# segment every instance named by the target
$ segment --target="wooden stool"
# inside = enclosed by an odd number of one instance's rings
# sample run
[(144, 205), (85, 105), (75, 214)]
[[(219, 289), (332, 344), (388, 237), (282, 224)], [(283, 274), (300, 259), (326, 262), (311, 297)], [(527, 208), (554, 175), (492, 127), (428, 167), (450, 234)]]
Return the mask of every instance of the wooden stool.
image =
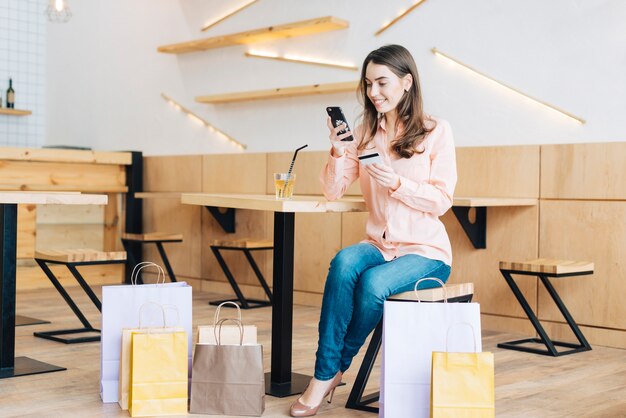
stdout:
[[(177, 280), (169, 261), (162, 243), (169, 242), (182, 242), (183, 238), (182, 234), (171, 234), (156, 232), (152, 233), (139, 234), (129, 233), (124, 233), (121, 238), (123, 246), (130, 256), (128, 260), (131, 268), (137, 265), (138, 261), (134, 259), (131, 252), (127, 247), (129, 243), (138, 243), (142, 244), (147, 243), (155, 243), (171, 281), (176, 282)], [(143, 285), (143, 280), (138, 275), (138, 283)]]
[(100, 329), (95, 329), (89, 322), (56, 277), (47, 264), (62, 264), (66, 266), (97, 308), (101, 312), (101, 302), (79, 272), (76, 267), (81, 266), (126, 263), (126, 252), (108, 252), (89, 249), (76, 249), (74, 250), (41, 250), (35, 252), (35, 260), (75, 314), (83, 325), (83, 328), (40, 332), (35, 332), (34, 336), (68, 344), (99, 341), (101, 336), (88, 336), (73, 338), (61, 337), (63, 335), (94, 332), (99, 333)]
[[(351, 391), (345, 406), (346, 408), (378, 413), (380, 408), (369, 406), (370, 404), (378, 401), (380, 393), (376, 392), (369, 395), (363, 396), (367, 383), (382, 343), (382, 336), (383, 320), (381, 319), (373, 333), (365, 355), (358, 372), (357, 377)], [(390, 296), (387, 300), (394, 300), (410, 302), (417, 302), (418, 298), (422, 302), (443, 302), (444, 298), (444, 290), (440, 287), (417, 290), (417, 295), (412, 291), (402, 293)], [(468, 303), (472, 300), (474, 289), (473, 283), (464, 283), (460, 284), (452, 284), (446, 285), (447, 297), (447, 302), (461, 302)]]
[[(537, 259), (524, 262), (500, 262), (499, 267), (501, 272), (538, 334), (540, 338), (530, 338), (498, 344), (498, 347), (514, 350), (553, 356), (558, 356), (592, 350), (590, 346), (556, 291), (547, 277), (558, 278), (593, 274), (594, 263), (588, 262), (547, 259)], [(549, 337), (513, 279), (511, 274), (528, 275), (539, 277), (578, 340), (579, 344), (556, 341), (552, 341)], [(526, 342), (546, 345), (546, 350), (522, 346)], [(571, 349), (558, 352), (555, 346), (567, 347)]]
[[(261, 272), (251, 254), (251, 251), (266, 250), (273, 250), (273, 242), (269, 240), (257, 240), (244, 238), (237, 240), (214, 240), (210, 247), (237, 297), (238, 298), (208, 302), (212, 305), (218, 305), (226, 301), (238, 301), (241, 308), (246, 309), (268, 306), (272, 306), (272, 294)], [(219, 250), (234, 250), (243, 252), (257, 277), (269, 300), (246, 299), (243, 295), (233, 276)]]

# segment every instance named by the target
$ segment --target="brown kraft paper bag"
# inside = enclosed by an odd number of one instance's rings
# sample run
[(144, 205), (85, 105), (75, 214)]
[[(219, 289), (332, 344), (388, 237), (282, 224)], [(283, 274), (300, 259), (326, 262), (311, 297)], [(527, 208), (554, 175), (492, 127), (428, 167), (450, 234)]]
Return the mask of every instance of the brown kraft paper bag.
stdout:
[[(202, 344), (196, 344), (193, 362), (191, 392), (190, 413), (227, 415), (261, 416), (264, 411), (265, 390), (262, 346), (257, 344), (253, 345), (242, 345), (240, 340), (240, 345), (220, 345), (218, 336), (218, 345)], [(238, 323), (241, 330), (241, 321), (229, 319)], [(218, 326), (228, 320), (222, 320)]]

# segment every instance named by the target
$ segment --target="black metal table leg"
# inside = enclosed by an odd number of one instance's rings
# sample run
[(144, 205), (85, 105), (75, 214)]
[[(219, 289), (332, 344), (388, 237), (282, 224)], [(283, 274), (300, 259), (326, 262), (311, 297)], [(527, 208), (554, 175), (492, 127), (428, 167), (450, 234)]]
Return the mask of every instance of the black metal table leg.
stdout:
[(292, 352), (293, 298), (294, 235), (295, 231), (295, 213), (274, 212), (274, 244), (273, 267), (273, 294), (272, 319), (271, 372), (266, 374), (265, 380), (266, 384), (266, 394), (278, 397), (285, 397), (303, 392), (311, 377), (306, 375), (291, 372)]
[(2, 235), (0, 241), (0, 379), (27, 375), (66, 370), (65, 368), (45, 363), (26, 357), (15, 357), (15, 311), (16, 289), (16, 259), (17, 237), (17, 204), (0, 204), (0, 231)]
[[(128, 189), (125, 200), (126, 206), (125, 210), (126, 214), (125, 219), (125, 232), (142, 234), (143, 226), (142, 199), (136, 198), (135, 193), (143, 191), (143, 157), (142, 152), (132, 151), (132, 164), (126, 167), (126, 176)], [(142, 260), (142, 248), (141, 243), (135, 242), (130, 242), (125, 247), (128, 260)], [(126, 264), (125, 273), (125, 283), (130, 284), (132, 268), (135, 266)]]

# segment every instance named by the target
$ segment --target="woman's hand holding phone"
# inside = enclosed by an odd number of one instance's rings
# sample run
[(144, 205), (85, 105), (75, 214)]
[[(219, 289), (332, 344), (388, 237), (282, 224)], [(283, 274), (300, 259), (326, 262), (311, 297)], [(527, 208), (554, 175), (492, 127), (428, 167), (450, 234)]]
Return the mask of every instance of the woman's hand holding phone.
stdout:
[(349, 131), (342, 134), (338, 133), (348, 127), (344, 124), (334, 127), (331, 120), (331, 116), (327, 116), (327, 125), (330, 131), (329, 139), (333, 148), (333, 151), (336, 156), (342, 156), (345, 152), (346, 142), (341, 141), (351, 136), (352, 132)]

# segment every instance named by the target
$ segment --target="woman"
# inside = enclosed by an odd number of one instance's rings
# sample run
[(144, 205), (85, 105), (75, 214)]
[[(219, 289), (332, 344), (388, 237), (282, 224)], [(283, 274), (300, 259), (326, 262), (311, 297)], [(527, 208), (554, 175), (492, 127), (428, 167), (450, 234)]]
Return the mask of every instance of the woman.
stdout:
[[(319, 338), (314, 377), (302, 395), (291, 407), (291, 416), (311, 416), (316, 414), (324, 398), (330, 394), (329, 402), (344, 373), (370, 333), (382, 318), (384, 300), (391, 295), (412, 290), (419, 278), (436, 277), (445, 282), (450, 275), (451, 247), (445, 228), (439, 219), (452, 205), (454, 188), (457, 180), (455, 154), (451, 128), (446, 121), (423, 114), (421, 93), (416, 66), (411, 54), (401, 45), (388, 45), (371, 52), (363, 62), (359, 91), (364, 107), (362, 122), (353, 133), (338, 134), (346, 125), (334, 127), (328, 118), (332, 148), (321, 178), (324, 194), (330, 201), (342, 197), (348, 187), (358, 178), (369, 213), (366, 229), (367, 239), (361, 243), (344, 248), (332, 259), (325, 287), (319, 325)], [(367, 165), (360, 164), (357, 156), (378, 152), (383, 162)], [(436, 286), (435, 281), (422, 281), (420, 288)], [(354, 142), (340, 141), (354, 134)]]

